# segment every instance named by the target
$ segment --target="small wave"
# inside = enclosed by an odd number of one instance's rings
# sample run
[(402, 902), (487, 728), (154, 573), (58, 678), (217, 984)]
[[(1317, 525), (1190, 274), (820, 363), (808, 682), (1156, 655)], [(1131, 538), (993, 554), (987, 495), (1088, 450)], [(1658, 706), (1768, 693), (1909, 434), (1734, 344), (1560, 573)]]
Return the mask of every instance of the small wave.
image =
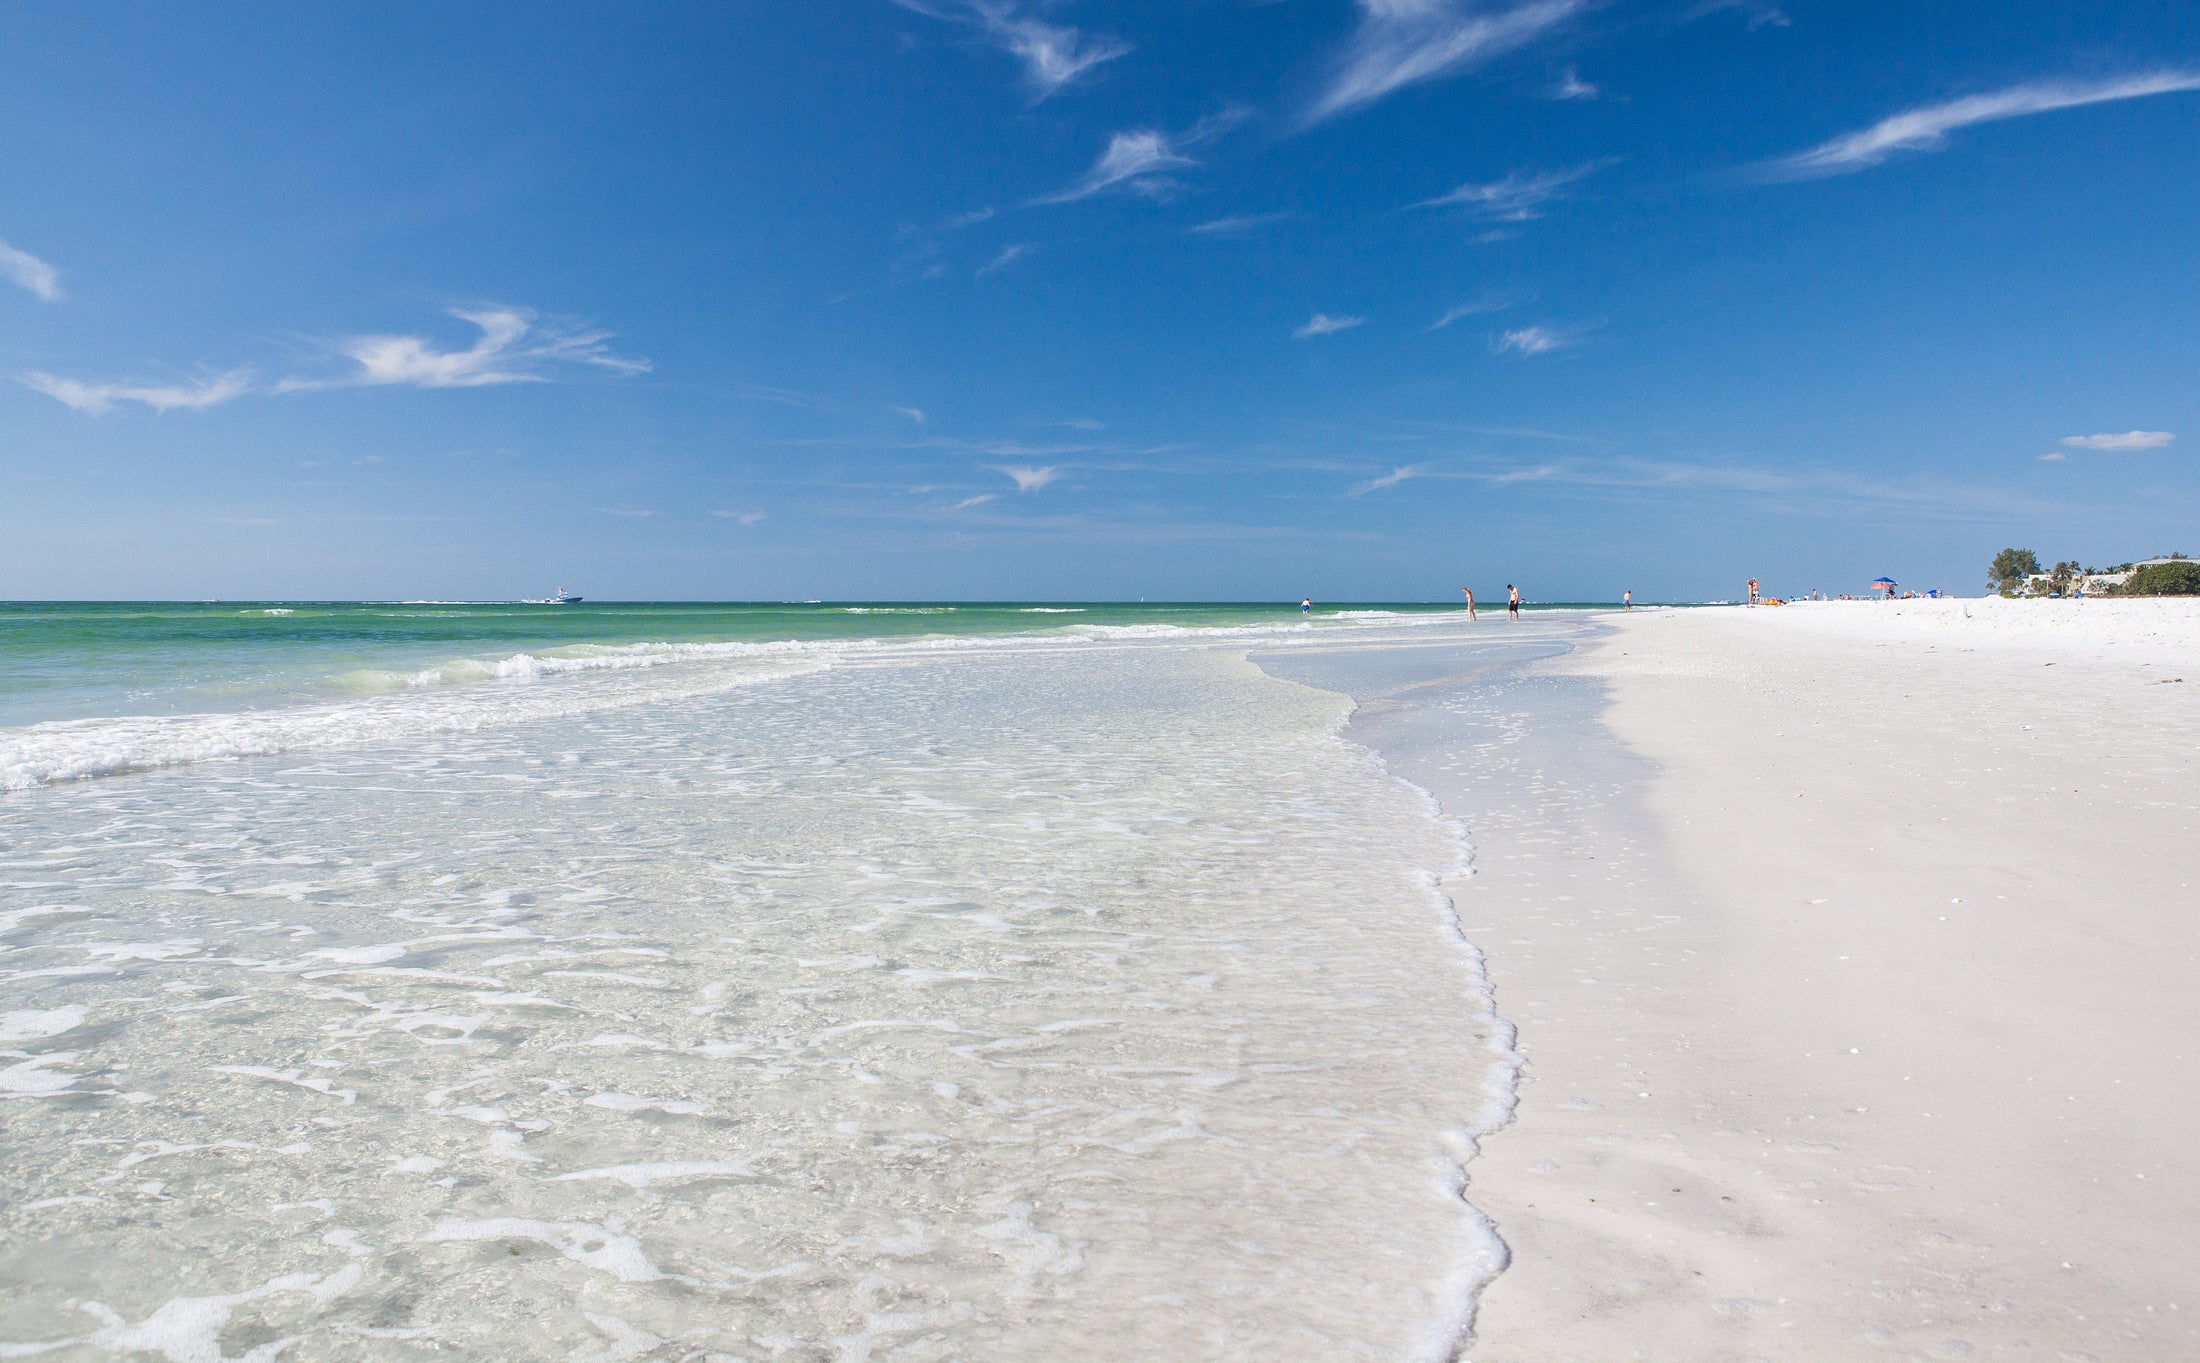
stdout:
[(267, 608), (265, 609), (250, 609), (239, 611), (240, 615), (251, 616), (255, 615), (266, 616), (287, 616), (293, 614), (293, 610), (289, 608)]
[(840, 608), (842, 613), (863, 615), (876, 614), (916, 614), (920, 615), (950, 613), (958, 608), (950, 606), (926, 607), (871, 607), (851, 606)]
[(1027, 608), (1017, 608), (1018, 613), (1083, 613), (1087, 608), (1041, 607), (1031, 607)]
[(49, 722), (0, 733), (0, 791), (21, 791), (68, 781), (177, 766), (392, 739), (469, 732), (499, 724), (546, 719), (772, 681), (828, 667), (822, 658), (784, 657), (727, 660), (727, 665), (660, 679), (639, 675), (622, 684), (456, 690), (440, 693), (390, 695), (270, 710), (178, 716), (108, 718)]

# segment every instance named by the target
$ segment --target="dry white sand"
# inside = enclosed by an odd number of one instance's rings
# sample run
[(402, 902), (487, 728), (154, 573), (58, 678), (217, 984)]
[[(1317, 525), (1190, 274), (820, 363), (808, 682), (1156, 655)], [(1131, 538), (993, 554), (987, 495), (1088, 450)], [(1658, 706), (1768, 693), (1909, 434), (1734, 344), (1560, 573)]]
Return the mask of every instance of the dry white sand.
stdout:
[[(1512, 1247), (1513, 1265), (1483, 1297), (1476, 1363), (2003, 1358), (2148, 1362), (2200, 1358), (2200, 798), (2200, 602), (1978, 600), (1634, 613), (1599, 641), (1545, 667), (1607, 683), (1609, 731), (1652, 763), (1646, 817), (1631, 822), (1624, 791), (1554, 748), (1494, 786), (1460, 776), (1439, 792), (1472, 827), (1483, 866), (1456, 890), (1530, 1065), (1514, 1125), (1488, 1141), (1469, 1190)], [(1489, 807), (1490, 794), (1526, 790), (1556, 813)]]

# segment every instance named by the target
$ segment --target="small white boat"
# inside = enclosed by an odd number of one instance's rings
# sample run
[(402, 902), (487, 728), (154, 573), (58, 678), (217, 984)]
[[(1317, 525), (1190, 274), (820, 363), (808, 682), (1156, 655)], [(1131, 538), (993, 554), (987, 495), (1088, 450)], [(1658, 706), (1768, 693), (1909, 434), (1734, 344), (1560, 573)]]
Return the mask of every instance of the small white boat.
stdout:
[(569, 592), (561, 586), (551, 598), (525, 599), (521, 604), (571, 605), (582, 602), (584, 597)]

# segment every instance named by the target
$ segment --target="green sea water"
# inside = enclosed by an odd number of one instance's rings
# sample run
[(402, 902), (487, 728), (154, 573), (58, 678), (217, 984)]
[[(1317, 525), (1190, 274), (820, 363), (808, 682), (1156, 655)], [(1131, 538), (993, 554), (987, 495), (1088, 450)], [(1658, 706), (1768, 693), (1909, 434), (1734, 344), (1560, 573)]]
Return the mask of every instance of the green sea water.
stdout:
[(1303, 619), (1298, 603), (594, 602), (558, 606), (509, 603), (234, 601), (209, 602), (0, 603), (0, 729), (61, 720), (250, 710), (432, 685), (521, 678), (570, 666), (648, 659), (652, 650), (716, 644), (904, 640), (1023, 634), (1204, 630), (1335, 624), (1382, 615), (1454, 614), (1461, 608), (1446, 604), (1322, 603)]

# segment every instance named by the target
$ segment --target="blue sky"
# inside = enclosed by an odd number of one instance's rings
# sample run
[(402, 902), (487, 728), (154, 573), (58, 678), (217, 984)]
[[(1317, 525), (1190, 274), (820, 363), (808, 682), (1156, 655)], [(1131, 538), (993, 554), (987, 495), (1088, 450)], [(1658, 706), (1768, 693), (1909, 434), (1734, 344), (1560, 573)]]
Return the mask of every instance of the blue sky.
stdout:
[(1858, 590), (1875, 575), (1972, 591), (2005, 543), (2094, 563), (2199, 546), (2194, 461), (2200, 438), (2200, 15), (2191, 4), (1854, 6), (1635, 0), (819, 0), (819, 4), (18, 6), (0, 68), (0, 597), (518, 596), (562, 585), (602, 598), (1438, 598), (1520, 582), (1533, 599), (1718, 598), (1754, 575), (1775, 590)]

